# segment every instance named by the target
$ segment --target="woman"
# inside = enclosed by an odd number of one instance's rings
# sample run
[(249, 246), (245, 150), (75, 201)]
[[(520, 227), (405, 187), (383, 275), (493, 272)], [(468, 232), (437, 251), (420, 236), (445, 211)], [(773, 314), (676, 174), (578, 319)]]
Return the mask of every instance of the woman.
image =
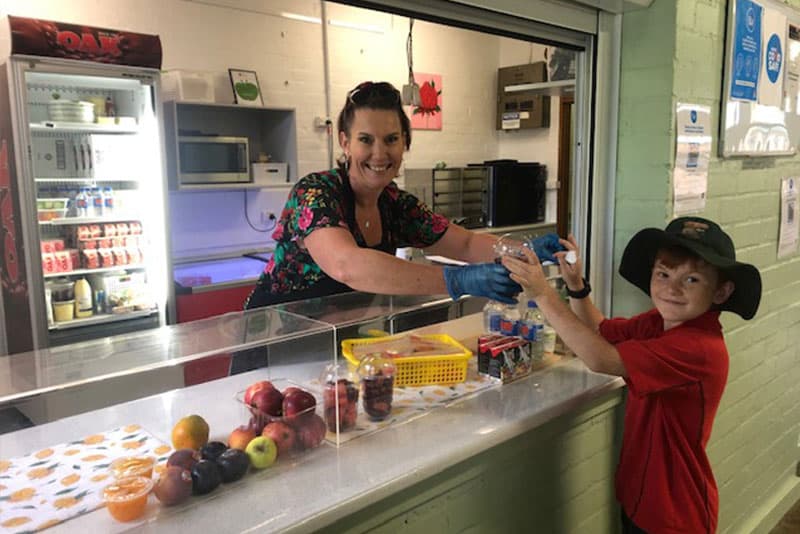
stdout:
[(446, 268), (401, 260), (394, 255), (397, 248), (411, 246), (424, 249), (428, 252), (472, 263), (493, 262), (495, 237), (488, 234), (479, 234), (451, 224), (412, 195), (399, 189), (393, 181), (401, 166), (404, 151), (410, 148), (411, 138), (410, 122), (402, 107), (400, 93), (388, 82), (364, 82), (349, 92), (337, 124), (339, 142), (344, 154), (337, 169), (307, 175), (293, 187), (273, 236), (276, 242), (274, 253), (245, 305), (248, 309), (289, 301), (323, 296), (353, 290), (386, 294), (441, 294), (447, 292), (455, 299), (466, 293), (511, 303), (521, 287), (511, 280), (504, 266), (492, 263)]

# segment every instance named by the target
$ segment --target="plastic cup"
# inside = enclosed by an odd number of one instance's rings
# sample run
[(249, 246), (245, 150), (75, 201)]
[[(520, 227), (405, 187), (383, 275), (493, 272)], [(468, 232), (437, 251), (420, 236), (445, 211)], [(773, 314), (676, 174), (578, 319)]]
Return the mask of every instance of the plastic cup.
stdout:
[(114, 460), (110, 465), (110, 470), (116, 479), (139, 476), (147, 478), (151, 478), (156, 458), (151, 456), (143, 456), (141, 457), (124, 457)]
[(361, 361), (357, 371), (361, 379), (362, 389), (362, 402), (364, 410), (371, 421), (380, 421), (385, 419), (390, 415), (392, 407), (394, 377), (396, 370), (395, 365), (391, 358), (380, 355), (366, 355)]
[(119, 479), (104, 488), (103, 496), (107, 509), (114, 519), (124, 522), (136, 520), (143, 515), (147, 504), (148, 496), (154, 485), (153, 479), (144, 477), (136, 476)]

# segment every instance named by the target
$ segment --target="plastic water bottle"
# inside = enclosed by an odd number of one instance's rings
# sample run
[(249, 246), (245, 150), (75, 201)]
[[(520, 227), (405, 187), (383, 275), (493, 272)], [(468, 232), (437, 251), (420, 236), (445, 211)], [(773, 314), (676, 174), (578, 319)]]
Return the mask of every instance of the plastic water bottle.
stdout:
[(500, 333), (504, 335), (515, 336), (519, 335), (520, 323), (520, 314), (516, 304), (510, 304), (505, 306), (503, 312), (500, 323)]
[(112, 187), (107, 186), (103, 188), (103, 196), (102, 194), (103, 202), (104, 215), (109, 215), (113, 213), (114, 207), (114, 196)]
[(88, 188), (82, 187), (79, 191), (77, 195), (75, 200), (77, 209), (77, 217), (88, 217), (89, 197), (88, 192)]
[(555, 330), (548, 322), (544, 317), (543, 332), (543, 350), (544, 354), (551, 354), (555, 352), (557, 334)]
[(544, 354), (544, 316), (534, 300), (529, 300), (527, 309), (522, 320), (523, 326), (523, 337), (532, 343), (532, 359), (535, 361), (542, 361)]
[(98, 217), (103, 215), (103, 197), (101, 191), (99, 187), (95, 187), (91, 189), (91, 200), (92, 208), (90, 211), (94, 217)]
[(500, 333), (501, 321), (504, 309), (504, 305), (494, 300), (489, 300), (483, 308), (483, 321), (484, 331), (488, 333)]

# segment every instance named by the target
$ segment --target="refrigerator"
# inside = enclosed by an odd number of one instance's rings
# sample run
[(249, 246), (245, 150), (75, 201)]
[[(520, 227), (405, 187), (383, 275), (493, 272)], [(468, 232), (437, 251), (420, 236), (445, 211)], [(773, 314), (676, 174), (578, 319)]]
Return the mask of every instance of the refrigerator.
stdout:
[(161, 51), (159, 37), (9, 16), (12, 35), (12, 54), (0, 70), (0, 270), (3, 291), (0, 332), (6, 332), (0, 352), (15, 353), (165, 325), (170, 297), (168, 240), (166, 226), (166, 188), (162, 122), (159, 94)]

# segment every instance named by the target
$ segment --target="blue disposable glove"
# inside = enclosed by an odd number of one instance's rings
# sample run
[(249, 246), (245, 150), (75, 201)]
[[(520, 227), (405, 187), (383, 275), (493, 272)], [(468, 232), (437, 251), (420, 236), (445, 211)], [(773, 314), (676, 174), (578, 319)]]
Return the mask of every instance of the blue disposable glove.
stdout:
[(485, 263), (456, 267), (444, 267), (444, 277), (448, 292), (454, 300), (465, 294), (487, 297), (493, 300), (508, 304), (513, 304), (517, 302), (514, 297), (522, 291), (521, 286), (509, 278), (509, 272), (503, 265), (492, 263)]
[(534, 238), (528, 242), (528, 247), (532, 249), (540, 261), (550, 261), (554, 263), (558, 263), (557, 259), (552, 255), (556, 252), (567, 250), (564, 246), (560, 244), (558, 235), (554, 233), (548, 233)]

